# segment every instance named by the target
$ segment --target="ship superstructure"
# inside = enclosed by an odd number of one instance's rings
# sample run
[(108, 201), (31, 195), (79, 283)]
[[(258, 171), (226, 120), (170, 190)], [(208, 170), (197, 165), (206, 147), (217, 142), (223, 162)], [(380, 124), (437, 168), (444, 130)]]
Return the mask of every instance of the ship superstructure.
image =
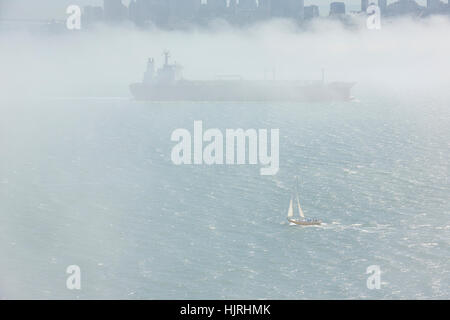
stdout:
[(155, 61), (153, 58), (149, 58), (147, 65), (147, 69), (144, 74), (143, 83), (145, 85), (153, 86), (156, 85), (173, 85), (182, 78), (181, 73), (182, 69), (180, 65), (176, 64), (170, 64), (169, 62), (170, 54), (167, 50), (163, 53), (164, 57), (164, 64), (162, 67), (155, 71)]

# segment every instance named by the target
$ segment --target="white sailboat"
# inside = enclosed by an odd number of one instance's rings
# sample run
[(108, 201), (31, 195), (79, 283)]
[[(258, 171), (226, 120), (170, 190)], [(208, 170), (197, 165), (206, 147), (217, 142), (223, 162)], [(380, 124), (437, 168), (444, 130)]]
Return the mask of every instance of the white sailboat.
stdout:
[(295, 197), (296, 199), (296, 204), (298, 208), (298, 212), (300, 217), (299, 219), (295, 219), (294, 216), (294, 197), (291, 197), (290, 203), (288, 211), (287, 220), (288, 220), (290, 225), (301, 225), (305, 226), (310, 225), (320, 225), (321, 221), (317, 219), (311, 219), (305, 218), (305, 216), (300, 204), (297, 188), (296, 189)]

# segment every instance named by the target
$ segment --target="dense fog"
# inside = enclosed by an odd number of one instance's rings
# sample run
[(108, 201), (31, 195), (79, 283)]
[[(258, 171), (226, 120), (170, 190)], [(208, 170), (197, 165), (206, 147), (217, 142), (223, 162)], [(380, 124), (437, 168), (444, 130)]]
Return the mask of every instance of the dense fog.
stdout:
[(148, 57), (155, 57), (157, 66), (163, 63), (162, 51), (170, 50), (172, 59), (183, 66), (183, 76), (188, 79), (213, 79), (219, 75), (239, 75), (246, 79), (261, 79), (268, 78), (306, 80), (318, 80), (324, 68), (327, 81), (341, 80), (358, 82), (357, 88), (370, 90), (401, 89), (411, 93), (448, 91), (450, 80), (450, 43), (446, 41), (450, 27), (450, 20), (444, 16), (421, 20), (399, 19), (382, 24), (381, 30), (370, 30), (364, 27), (362, 22), (360, 28), (346, 28), (336, 21), (319, 20), (304, 30), (289, 21), (278, 20), (241, 28), (231, 26), (222, 21), (213, 21), (209, 28), (193, 28), (188, 31), (141, 30), (131, 25), (113, 26), (100, 25), (90, 31), (51, 33), (33, 29), (11, 30), (4, 28), (0, 34), (0, 73), (1, 98), (97, 96), (128, 97), (128, 84), (141, 80)]

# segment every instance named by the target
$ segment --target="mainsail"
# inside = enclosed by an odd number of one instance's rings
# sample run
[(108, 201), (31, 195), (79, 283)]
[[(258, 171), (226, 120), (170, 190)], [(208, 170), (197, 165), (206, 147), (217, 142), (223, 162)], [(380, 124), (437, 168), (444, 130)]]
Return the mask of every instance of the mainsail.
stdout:
[(288, 218), (292, 218), (293, 216), (293, 201), (291, 198), (288, 212)]
[(297, 203), (300, 216), (300, 217), (305, 218), (303, 211), (300, 205), (298, 194), (297, 195)]

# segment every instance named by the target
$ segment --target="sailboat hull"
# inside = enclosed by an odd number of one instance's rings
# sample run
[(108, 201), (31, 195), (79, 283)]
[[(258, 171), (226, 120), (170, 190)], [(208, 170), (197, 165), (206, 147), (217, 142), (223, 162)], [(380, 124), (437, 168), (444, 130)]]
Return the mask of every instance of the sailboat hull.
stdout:
[(304, 226), (315, 225), (321, 225), (321, 221), (314, 221), (300, 220), (288, 219), (291, 225), (300, 225)]

